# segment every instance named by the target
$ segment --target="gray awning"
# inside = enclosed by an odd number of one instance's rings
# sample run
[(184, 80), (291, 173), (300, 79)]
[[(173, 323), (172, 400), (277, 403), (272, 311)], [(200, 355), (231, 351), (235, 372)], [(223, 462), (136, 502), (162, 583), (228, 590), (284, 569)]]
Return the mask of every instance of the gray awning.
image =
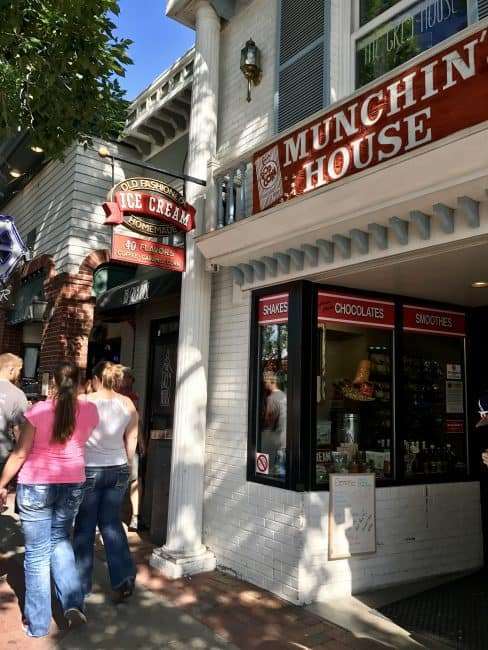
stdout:
[(179, 292), (181, 281), (181, 274), (174, 272), (168, 272), (143, 278), (122, 284), (105, 292), (97, 298), (96, 307), (99, 312), (105, 312), (114, 310), (131, 308), (149, 301), (149, 300), (173, 293)]

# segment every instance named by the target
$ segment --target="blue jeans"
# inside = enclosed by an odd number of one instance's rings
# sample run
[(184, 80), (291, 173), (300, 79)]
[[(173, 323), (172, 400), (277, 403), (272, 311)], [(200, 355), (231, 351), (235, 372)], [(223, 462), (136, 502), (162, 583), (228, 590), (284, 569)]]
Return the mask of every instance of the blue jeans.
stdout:
[(112, 588), (117, 589), (126, 583), (134, 581), (136, 572), (134, 563), (131, 556), (126, 534), (121, 522), (121, 508), (128, 485), (130, 472), (127, 465), (102, 467), (86, 467), (86, 480), (83, 499), (75, 524), (73, 545), (84, 597), (91, 593), (95, 535), (97, 524), (103, 539)]
[(27, 635), (37, 637), (48, 635), (52, 613), (51, 608), (51, 572), (53, 578), (56, 594), (64, 612), (73, 607), (81, 609), (83, 605), (81, 586), (70, 538), (73, 521), (83, 497), (83, 483), (78, 484), (18, 484), (17, 489), (17, 500), (21, 522), (25, 540), (25, 581), (26, 585), (24, 615)]

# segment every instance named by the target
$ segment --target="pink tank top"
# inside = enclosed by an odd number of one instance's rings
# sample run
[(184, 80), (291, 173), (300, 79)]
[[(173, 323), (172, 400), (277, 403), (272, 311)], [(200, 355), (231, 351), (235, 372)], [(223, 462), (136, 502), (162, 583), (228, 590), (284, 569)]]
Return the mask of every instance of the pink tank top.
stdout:
[(26, 484), (79, 483), (85, 481), (85, 444), (98, 422), (98, 412), (94, 404), (80, 399), (78, 403), (78, 408), (75, 429), (70, 439), (64, 444), (57, 443), (52, 441), (55, 407), (55, 403), (52, 399), (40, 402), (35, 405), (25, 413), (25, 417), (36, 429), (31, 450), (18, 476), (18, 483)]

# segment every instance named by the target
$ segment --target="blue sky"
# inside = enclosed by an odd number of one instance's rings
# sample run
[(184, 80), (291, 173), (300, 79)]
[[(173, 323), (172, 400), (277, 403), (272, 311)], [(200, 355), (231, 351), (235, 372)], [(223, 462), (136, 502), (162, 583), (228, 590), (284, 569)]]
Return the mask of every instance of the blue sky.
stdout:
[(127, 92), (127, 99), (131, 100), (152, 81), (155, 77), (189, 49), (194, 44), (194, 31), (165, 16), (166, 0), (119, 0), (120, 10), (120, 15), (114, 22), (118, 24), (117, 35), (129, 38), (134, 41), (129, 53), (134, 63), (127, 70), (125, 78), (120, 79), (121, 85)]

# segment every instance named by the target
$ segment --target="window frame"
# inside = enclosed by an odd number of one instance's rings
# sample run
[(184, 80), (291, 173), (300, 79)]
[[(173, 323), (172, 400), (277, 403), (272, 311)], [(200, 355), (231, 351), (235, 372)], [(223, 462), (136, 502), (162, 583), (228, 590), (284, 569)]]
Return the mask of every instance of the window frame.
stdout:
[[(253, 290), (252, 295), (250, 317), (250, 331), (248, 401), (247, 481), (293, 491), (329, 492), (329, 482), (317, 486), (315, 461), (317, 412), (316, 391), (316, 380), (319, 364), (319, 356), (317, 346), (317, 302), (319, 290), (372, 299), (387, 300), (395, 303), (395, 326), (392, 331), (392, 477), (388, 479), (377, 479), (377, 487), (465, 482), (477, 479), (475, 459), (475, 437), (472, 433), (472, 366), (470, 354), (471, 320), (472, 309), (458, 305), (338, 286), (322, 284), (302, 280)], [(403, 470), (403, 441), (406, 437), (401, 425), (402, 419), (402, 380), (403, 338), (409, 334), (403, 330), (403, 307), (407, 303), (434, 309), (462, 311), (465, 315), (466, 329), (463, 339), (463, 372), (465, 411), (464, 417), (465, 429), (466, 473), (458, 477), (429, 475), (406, 479)], [(284, 292), (289, 293), (288, 323), (287, 445), (286, 476), (284, 482), (255, 473), (255, 462), (258, 415), (260, 358), (258, 312), (259, 299), (264, 296)]]
[[(421, 0), (402, 0), (380, 14), (370, 21), (361, 26), (360, 23), (360, 0), (350, 0), (352, 7), (352, 15), (350, 41), (350, 73), (351, 85), (350, 92), (353, 93), (369, 85), (356, 86), (356, 42), (385, 23), (393, 19), (399, 14), (407, 10), (412, 6), (418, 3)], [(479, 20), (478, 13), (478, 0), (467, 0), (467, 29), (474, 23)], [(376, 83), (383, 75), (368, 83)], [(396, 66), (399, 67), (408, 63), (408, 60)], [(391, 74), (395, 68), (385, 74)]]

